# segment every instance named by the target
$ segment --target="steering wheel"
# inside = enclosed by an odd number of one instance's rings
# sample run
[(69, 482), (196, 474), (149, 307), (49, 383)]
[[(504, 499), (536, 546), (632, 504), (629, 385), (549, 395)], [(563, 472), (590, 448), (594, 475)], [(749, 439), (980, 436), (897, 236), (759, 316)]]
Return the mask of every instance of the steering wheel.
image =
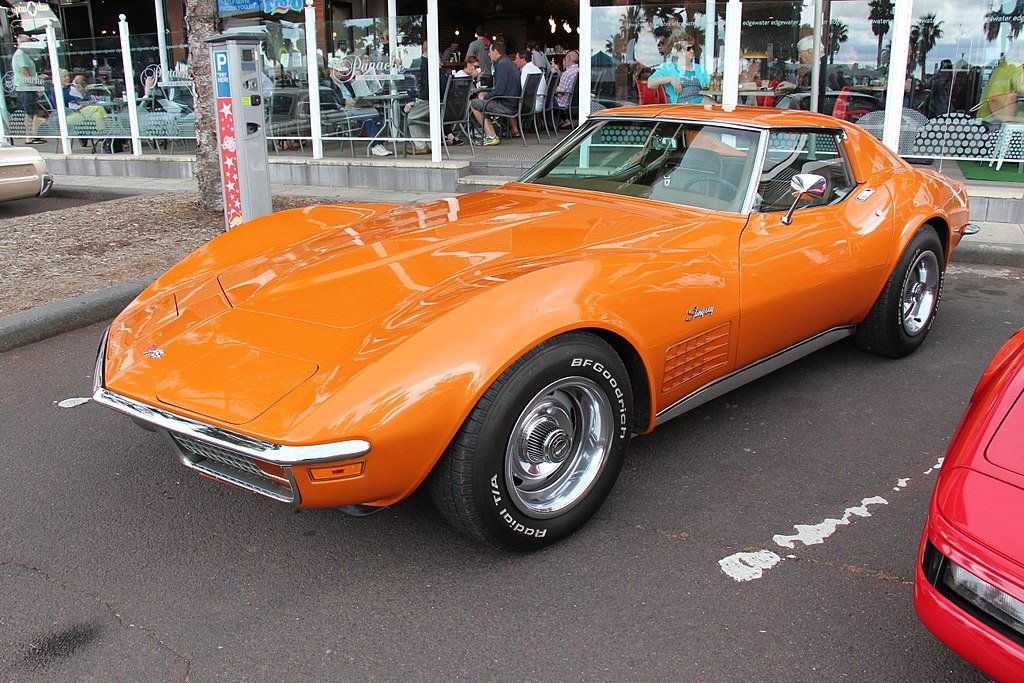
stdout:
[(731, 182), (721, 177), (708, 175), (694, 178), (686, 182), (678, 189), (681, 191), (687, 190), (697, 184), (706, 182), (721, 185), (734, 193), (738, 193), (738, 187)]

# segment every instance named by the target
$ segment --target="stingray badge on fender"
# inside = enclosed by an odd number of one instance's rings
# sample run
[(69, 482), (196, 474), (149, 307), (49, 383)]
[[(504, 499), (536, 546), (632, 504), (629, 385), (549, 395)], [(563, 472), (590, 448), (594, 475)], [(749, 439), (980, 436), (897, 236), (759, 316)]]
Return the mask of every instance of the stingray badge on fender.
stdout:
[(714, 306), (703, 307), (695, 306), (687, 310), (687, 316), (683, 321), (690, 321), (712, 315), (714, 312)]

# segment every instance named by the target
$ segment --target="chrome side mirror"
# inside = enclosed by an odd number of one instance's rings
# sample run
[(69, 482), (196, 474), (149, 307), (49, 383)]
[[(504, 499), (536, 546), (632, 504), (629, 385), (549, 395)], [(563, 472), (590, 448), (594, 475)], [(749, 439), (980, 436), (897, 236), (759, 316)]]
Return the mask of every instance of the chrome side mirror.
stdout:
[(792, 177), (791, 182), (791, 191), (794, 198), (793, 202), (787, 213), (781, 220), (782, 224), (789, 225), (792, 223), (792, 215), (800, 199), (804, 197), (813, 198), (821, 197), (825, 195), (827, 188), (827, 181), (822, 175), (808, 173), (806, 174), (801, 173)]

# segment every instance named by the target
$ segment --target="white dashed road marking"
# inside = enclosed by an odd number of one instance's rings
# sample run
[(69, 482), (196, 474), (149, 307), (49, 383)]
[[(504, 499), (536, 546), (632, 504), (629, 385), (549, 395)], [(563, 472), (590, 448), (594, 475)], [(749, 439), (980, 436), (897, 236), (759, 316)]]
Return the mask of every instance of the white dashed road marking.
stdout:
[[(794, 549), (799, 542), (805, 546), (821, 544), (842, 526), (847, 526), (858, 518), (872, 517), (869, 507), (873, 505), (888, 505), (888, 501), (880, 495), (862, 499), (860, 506), (847, 508), (840, 517), (826, 519), (819, 523), (807, 525), (794, 525), (797, 534), (777, 534), (773, 536), (774, 543), (783, 548)], [(752, 581), (761, 578), (766, 571), (782, 562), (785, 558), (768, 548), (754, 551), (746, 551), (730, 555), (718, 561), (722, 571), (738, 582)], [(907, 487), (911, 478), (899, 478), (893, 490), (899, 492)], [(929, 474), (939, 469), (942, 463), (942, 457), (924, 473)], [(791, 553), (787, 558), (796, 558)]]

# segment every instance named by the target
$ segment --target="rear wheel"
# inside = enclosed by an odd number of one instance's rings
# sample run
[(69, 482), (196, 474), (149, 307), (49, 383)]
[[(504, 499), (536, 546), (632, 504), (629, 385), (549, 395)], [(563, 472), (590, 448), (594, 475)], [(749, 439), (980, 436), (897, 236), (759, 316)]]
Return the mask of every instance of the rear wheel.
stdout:
[(542, 343), (508, 368), (480, 399), (431, 475), (430, 490), (436, 506), (456, 528), (477, 541), (505, 548), (531, 550), (554, 543), (580, 528), (599, 508), (617, 478), (628, 442), (632, 417), (632, 400), (627, 370), (610, 346), (592, 334), (570, 333)]
[(907, 246), (878, 299), (867, 317), (857, 328), (856, 342), (864, 350), (896, 358), (905, 356), (917, 349), (923, 342), (934, 320), (943, 284), (943, 253), (941, 243), (934, 229), (929, 224), (920, 228)]

